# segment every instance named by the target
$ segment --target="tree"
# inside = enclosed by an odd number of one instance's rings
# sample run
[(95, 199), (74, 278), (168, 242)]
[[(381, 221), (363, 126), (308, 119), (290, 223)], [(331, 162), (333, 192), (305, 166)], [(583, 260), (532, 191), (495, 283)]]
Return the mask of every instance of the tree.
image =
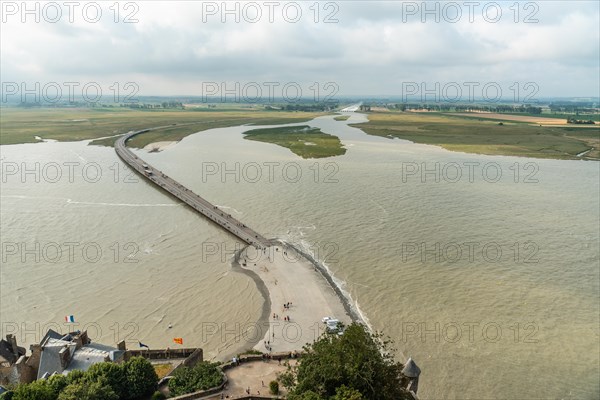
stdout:
[(86, 374), (86, 379), (93, 382), (94, 381), (105, 380), (106, 382), (117, 395), (121, 398), (126, 398), (128, 390), (126, 378), (122, 366), (118, 364), (106, 362), (103, 362), (92, 365), (88, 370)]
[[(355, 399), (358, 393), (362, 396), (357, 398), (367, 400), (391, 400), (412, 399), (411, 395), (402, 387), (401, 378), (402, 365), (394, 361), (390, 347), (391, 343), (383, 340), (382, 336), (368, 332), (364, 326), (354, 323), (345, 330), (343, 335), (325, 333), (317, 341), (312, 344), (305, 346), (305, 355), (300, 359), (299, 364), (292, 372), (295, 376), (296, 384), (291, 391), (292, 399), (304, 399), (304, 397), (295, 397), (313, 392), (322, 398), (335, 400), (342, 399)], [(338, 389), (343, 391), (338, 395)], [(347, 396), (337, 398), (333, 396)]]
[(51, 388), (57, 397), (64, 388), (68, 385), (67, 378), (63, 375), (58, 375), (58, 374), (49, 377), (47, 383)]
[(277, 380), (289, 391), (295, 386), (295, 376), (294, 372), (291, 367), (288, 363), (287, 369), (286, 371), (278, 374), (277, 376)]
[(222, 383), (223, 379), (217, 363), (201, 362), (192, 368), (182, 367), (176, 370), (169, 382), (169, 390), (174, 395), (180, 395), (194, 392), (195, 391), (209, 389), (218, 386)]
[(57, 395), (49, 384), (47, 380), (39, 380), (28, 384), (21, 384), (14, 390), (13, 400), (57, 400)]
[(151, 400), (162, 400), (166, 399), (166, 397), (162, 392), (158, 391), (157, 391), (152, 395)]
[(62, 391), (58, 397), (58, 400), (119, 400), (120, 397), (113, 391), (111, 387), (107, 384), (105, 378), (98, 381), (90, 381), (84, 380), (70, 384)]
[(0, 394), (0, 400), (13, 400), (14, 392), (9, 390), (10, 391), (5, 392), (2, 394)]
[(125, 400), (146, 398), (153, 393), (157, 385), (158, 378), (152, 365), (146, 359), (136, 356), (121, 366), (113, 363), (99, 363), (92, 365), (88, 371), (72, 370), (67, 376), (59, 375), (52, 376), (46, 380), (38, 380), (31, 383), (18, 385), (11, 400)]
[(123, 368), (128, 391), (126, 399), (137, 399), (142, 397), (151, 395), (157, 388), (158, 377), (151, 363), (143, 357), (134, 357), (124, 363)]
[(347, 386), (343, 385), (337, 389), (336, 390), (336, 395), (331, 399), (336, 400), (363, 400), (363, 397), (361, 393), (354, 389), (346, 387)]
[(288, 395), (287, 400), (326, 400), (318, 394), (314, 392), (313, 393), (312, 389), (301, 394), (293, 394)]
[(76, 383), (85, 380), (86, 376), (85, 372), (81, 370), (73, 370), (66, 376), (66, 380), (67, 384)]

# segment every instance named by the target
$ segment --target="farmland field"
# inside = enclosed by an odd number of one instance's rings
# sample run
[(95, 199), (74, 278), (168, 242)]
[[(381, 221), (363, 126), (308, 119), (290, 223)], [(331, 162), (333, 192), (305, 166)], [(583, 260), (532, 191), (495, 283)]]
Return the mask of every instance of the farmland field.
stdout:
[[(368, 113), (369, 123), (354, 125), (369, 134), (384, 137), (406, 139), (414, 142), (441, 146), (447, 150), (492, 155), (507, 155), (540, 158), (567, 159), (600, 159), (600, 126), (584, 128), (577, 125), (563, 125), (555, 127), (532, 126), (523, 120), (509, 122), (506, 118), (512, 116), (501, 114), (503, 122), (480, 118), (476, 115), (467, 114), (468, 118), (459, 114), (389, 112), (385, 113)], [(584, 157), (578, 157), (578, 154), (588, 151)], [(534, 117), (523, 117), (538, 120)]]
[(214, 128), (247, 124), (268, 125), (308, 121), (323, 113), (295, 112), (278, 112), (255, 109), (228, 109), (224, 111), (152, 110), (133, 110), (124, 108), (72, 109), (49, 108), (37, 109), (1, 108), (0, 145), (39, 142), (36, 137), (61, 141), (75, 141), (105, 138), (91, 142), (91, 144), (112, 146), (115, 138), (106, 138), (134, 130), (158, 126), (173, 126), (164, 130), (154, 131), (133, 139), (128, 143), (134, 147), (143, 147), (148, 144), (159, 141), (177, 141), (190, 134), (204, 130)]

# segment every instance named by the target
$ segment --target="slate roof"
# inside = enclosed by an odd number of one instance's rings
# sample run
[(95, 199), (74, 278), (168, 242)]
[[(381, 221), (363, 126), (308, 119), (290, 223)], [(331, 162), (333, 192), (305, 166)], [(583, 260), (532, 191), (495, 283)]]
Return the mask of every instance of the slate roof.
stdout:
[[(76, 333), (65, 335), (64, 336), (50, 330), (45, 336), (41, 343), (42, 349), (38, 371), (37, 379), (50, 376), (55, 373), (57, 373), (65, 375), (74, 370), (81, 370), (85, 371), (90, 368), (93, 364), (106, 361), (117, 361), (124, 356), (124, 351), (108, 346), (97, 343), (88, 343), (77, 349), (76, 341), (74, 337)], [(69, 363), (64, 367), (62, 366), (60, 352), (64, 349), (69, 352)]]
[(420, 369), (412, 359), (413, 358), (409, 358), (406, 363), (403, 369), (402, 370), (403, 375), (410, 378), (416, 378), (420, 375), (421, 371)]

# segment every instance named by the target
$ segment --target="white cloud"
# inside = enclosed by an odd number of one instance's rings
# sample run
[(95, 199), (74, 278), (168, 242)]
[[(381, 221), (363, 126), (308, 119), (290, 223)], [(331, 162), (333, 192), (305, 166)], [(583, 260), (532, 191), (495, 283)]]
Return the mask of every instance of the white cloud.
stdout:
[[(540, 22), (533, 24), (515, 23), (506, 2), (502, 20), (495, 24), (487, 22), (479, 14), (474, 23), (468, 22), (465, 14), (459, 23), (433, 22), (421, 23), (419, 16), (403, 16), (400, 2), (338, 2), (339, 9), (334, 16), (340, 23), (314, 23), (315, 13), (309, 8), (313, 3), (303, 3), (303, 17), (295, 24), (284, 21), (280, 8), (275, 10), (275, 23), (268, 22), (264, 4), (262, 20), (258, 23), (234, 22), (232, 15), (226, 15), (230, 22), (222, 23), (220, 14), (207, 16), (203, 23), (202, 2), (137, 2), (139, 9), (135, 15), (139, 22), (134, 24), (114, 23), (110, 3), (103, 3), (103, 18), (93, 25), (80, 18), (74, 23), (21, 22), (17, 16), (2, 24), (1, 47), (2, 81), (112, 81), (116, 79), (139, 82), (142, 94), (197, 94), (202, 81), (298, 81), (302, 83), (336, 81), (342, 94), (394, 94), (402, 81), (534, 81), (539, 83), (541, 96), (597, 95), (600, 56), (599, 7), (597, 2), (540, 2), (535, 16)], [(318, 19), (323, 20), (334, 8), (325, 9), (321, 2)], [(121, 9), (120, 18), (132, 11)], [(524, 18), (525, 10), (521, 9), (520, 19)]]

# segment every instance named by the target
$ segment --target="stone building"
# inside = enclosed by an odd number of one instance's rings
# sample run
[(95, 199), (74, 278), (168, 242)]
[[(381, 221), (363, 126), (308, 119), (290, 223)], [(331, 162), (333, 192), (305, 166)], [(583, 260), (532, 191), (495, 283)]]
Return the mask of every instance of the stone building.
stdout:
[(88, 337), (86, 332), (75, 332), (64, 335), (58, 333), (50, 329), (39, 344), (31, 346), (32, 354), (31, 358), (39, 359), (37, 371), (37, 379), (46, 378), (54, 374), (61, 374), (65, 375), (74, 370), (79, 370), (86, 371), (94, 364), (102, 362), (120, 362), (123, 360), (125, 351), (109, 346), (91, 342)]
[(4, 339), (0, 340), (0, 384), (4, 385), (31, 382), (35, 377), (35, 371), (28, 362), (28, 358), (26, 356), (26, 349), (17, 345), (16, 337), (14, 335), (8, 334), (5, 341)]

